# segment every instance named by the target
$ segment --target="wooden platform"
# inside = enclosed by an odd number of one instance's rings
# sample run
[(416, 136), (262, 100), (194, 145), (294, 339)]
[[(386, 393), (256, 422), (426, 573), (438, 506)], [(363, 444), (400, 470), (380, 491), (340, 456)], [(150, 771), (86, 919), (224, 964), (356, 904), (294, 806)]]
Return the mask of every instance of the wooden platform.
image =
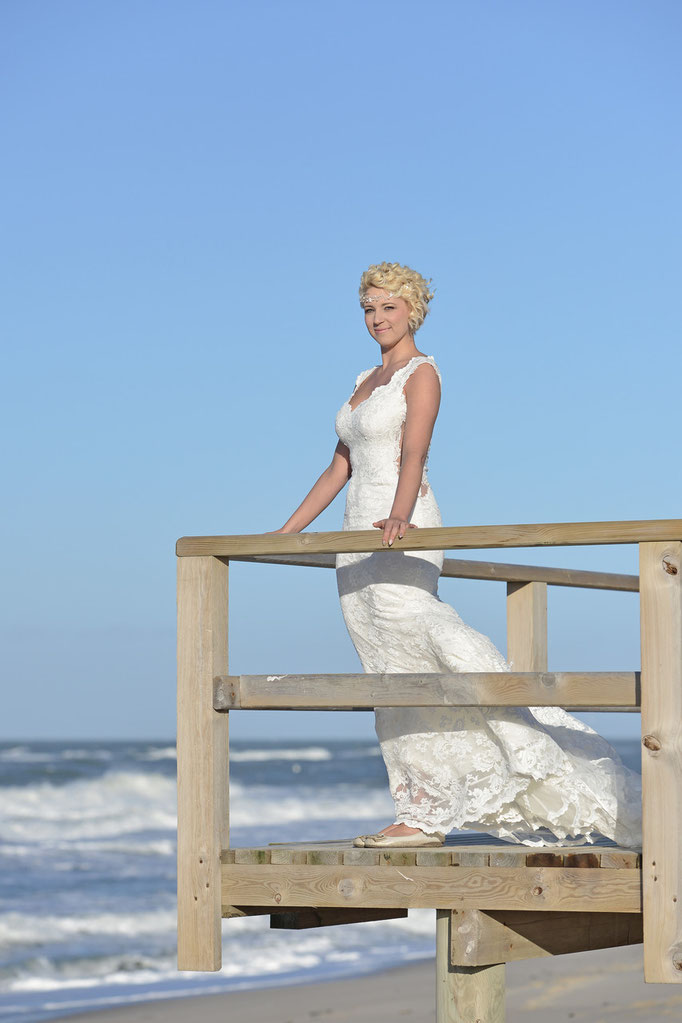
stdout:
[(353, 847), (351, 838), (314, 843), (273, 843), (266, 846), (225, 849), (221, 855), (223, 916), (232, 916), (256, 906), (261, 913), (288, 907), (395, 909), (409, 908), (559, 911), (602, 913), (641, 913), (641, 855), (606, 842), (589, 846), (530, 847), (497, 841), (488, 836), (454, 835), (440, 849), (374, 849)]

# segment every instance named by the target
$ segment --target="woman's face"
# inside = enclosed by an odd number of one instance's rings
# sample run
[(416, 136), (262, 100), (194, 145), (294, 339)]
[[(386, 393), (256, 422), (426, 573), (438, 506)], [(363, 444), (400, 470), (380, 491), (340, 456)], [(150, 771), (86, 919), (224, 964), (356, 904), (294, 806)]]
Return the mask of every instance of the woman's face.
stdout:
[(410, 335), (409, 322), (410, 309), (407, 303), (403, 298), (391, 296), (387, 290), (371, 287), (363, 298), (365, 321), (368, 330), (372, 337), (383, 347), (392, 347), (404, 337)]

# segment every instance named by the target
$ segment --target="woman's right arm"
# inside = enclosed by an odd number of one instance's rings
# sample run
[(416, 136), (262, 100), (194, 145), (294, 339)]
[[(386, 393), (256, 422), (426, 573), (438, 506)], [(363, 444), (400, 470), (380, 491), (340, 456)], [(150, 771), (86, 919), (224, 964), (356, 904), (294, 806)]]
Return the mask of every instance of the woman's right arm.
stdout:
[(299, 507), (294, 512), (283, 527), (272, 532), (281, 533), (300, 532), (308, 526), (332, 501), (344, 487), (351, 475), (351, 468), (349, 448), (339, 440), (332, 461), (318, 479)]

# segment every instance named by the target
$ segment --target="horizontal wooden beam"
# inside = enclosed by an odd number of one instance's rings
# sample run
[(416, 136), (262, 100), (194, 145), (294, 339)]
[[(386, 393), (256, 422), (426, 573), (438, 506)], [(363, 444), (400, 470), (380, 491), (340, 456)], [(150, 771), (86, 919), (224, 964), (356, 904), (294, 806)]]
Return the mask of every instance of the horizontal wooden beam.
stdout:
[(221, 712), (235, 709), (370, 710), (379, 706), (556, 706), (574, 709), (596, 710), (600, 709), (637, 710), (640, 704), (640, 673), (634, 672), (487, 672), (440, 674), (436, 673), (418, 674), (388, 673), (383, 674), (263, 675), (232, 675), (216, 677), (214, 681), (214, 709)]
[(235, 918), (260, 915), (269, 915), (271, 929), (303, 929), (371, 921), (406, 918), (408, 914), (407, 909), (394, 908), (390, 909), (336, 908), (316, 908), (312, 907), (284, 908), (269, 906), (223, 906), (222, 918)]
[[(396, 541), (391, 550), (476, 549), (518, 547), (592, 545), (634, 543), (646, 541), (670, 541), (682, 539), (682, 519), (492, 525), (449, 527), (433, 527), (408, 530), (403, 539)], [(328, 553), (389, 551), (382, 544), (381, 530), (369, 530), (307, 533), (230, 535), (220, 536), (183, 537), (177, 541), (176, 552), (180, 557), (189, 556), (287, 555), (303, 553)]]
[(643, 918), (641, 913), (562, 912), (488, 911), (466, 910), (452, 910), (451, 935), (451, 963), (465, 966), (482, 966), (531, 958), (542, 957), (641, 943), (643, 939)]
[(271, 911), (270, 928), (275, 929), (303, 929), (373, 921), (405, 918), (409, 915), (407, 909), (387, 909), (343, 908), (314, 908), (310, 908), (282, 910), (276, 913)]
[(291, 906), (386, 908), (417, 908), (515, 910), (552, 910), (632, 913), (641, 912), (641, 874), (639, 870), (613, 868), (607, 870), (558, 867), (488, 867), (368, 866), (281, 864), (240, 864), (222, 863), (222, 896), (224, 905)]
[[(631, 592), (637, 592), (639, 588), (638, 575), (633, 575), (537, 566), (533, 566), (460, 559), (445, 558), (441, 578), (459, 578), (508, 582), (521, 582), (538, 581), (558, 586), (587, 588)], [(299, 567), (314, 567), (335, 569), (336, 554), (300, 554), (296, 555), (231, 555), (229, 560), (253, 563), (276, 564)]]

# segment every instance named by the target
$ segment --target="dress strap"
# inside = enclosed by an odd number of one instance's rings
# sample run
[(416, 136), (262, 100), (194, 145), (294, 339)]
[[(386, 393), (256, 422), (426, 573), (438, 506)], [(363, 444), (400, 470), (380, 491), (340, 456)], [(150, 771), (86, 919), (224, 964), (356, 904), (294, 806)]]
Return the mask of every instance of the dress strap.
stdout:
[(440, 371), (432, 356), (417, 356), (412, 359), (400, 370), (394, 375), (400, 378), (401, 386), (403, 386), (417, 367), (425, 363), (430, 364), (434, 369), (442, 385), (442, 380)]
[(357, 376), (353, 392), (354, 393), (360, 385), (369, 375), (376, 367), (373, 366), (368, 369), (364, 370)]

